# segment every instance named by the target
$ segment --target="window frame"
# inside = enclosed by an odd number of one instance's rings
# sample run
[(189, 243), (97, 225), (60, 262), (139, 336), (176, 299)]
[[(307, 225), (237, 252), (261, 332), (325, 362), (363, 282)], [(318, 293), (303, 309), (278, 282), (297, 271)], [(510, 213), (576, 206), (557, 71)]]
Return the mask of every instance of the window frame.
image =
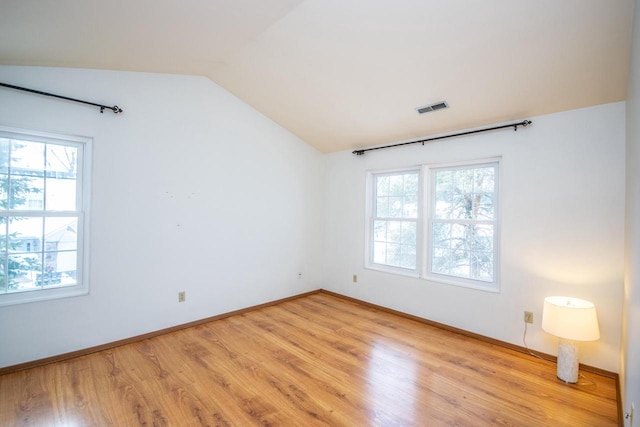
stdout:
[(92, 138), (88, 137), (25, 129), (0, 125), (0, 138), (20, 140), (24, 141), (66, 146), (73, 146), (78, 147), (76, 185), (76, 209), (72, 211), (67, 211), (44, 210), (40, 211), (28, 209), (2, 212), (11, 212), (11, 216), (33, 217), (42, 216), (42, 218), (72, 216), (77, 217), (77, 233), (76, 284), (74, 285), (10, 292), (0, 293), (0, 306), (5, 306), (70, 297), (89, 294), (89, 230), (91, 183)]
[[(492, 157), (461, 161), (426, 164), (402, 168), (373, 170), (367, 171), (366, 184), (365, 233), (365, 268), (367, 269), (422, 279), (432, 282), (441, 283), (492, 292), (500, 292), (500, 256), (502, 165), (502, 157)], [(433, 206), (435, 194), (435, 184), (433, 180), (433, 173), (437, 170), (457, 169), (469, 167), (479, 167), (484, 165), (495, 165), (496, 171), (494, 178), (495, 185), (494, 196), (493, 277), (491, 282), (431, 272), (433, 244), (432, 240)], [(376, 196), (375, 182), (377, 176), (407, 173), (417, 171), (419, 172), (418, 195), (418, 215), (416, 219), (416, 270), (375, 263), (373, 261), (373, 225), (375, 220)]]
[[(494, 292), (499, 292), (500, 288), (500, 258), (501, 200), (501, 157), (494, 157), (475, 160), (436, 164), (424, 165), (423, 170), (424, 179), (428, 188), (424, 195), (425, 211), (427, 213), (424, 219), (427, 248), (424, 263), (423, 278), (432, 281), (470, 288)], [(435, 220), (434, 215), (435, 186), (434, 177), (436, 170), (454, 170), (479, 167), (495, 165), (494, 184), (494, 218), (493, 223), (494, 227), (493, 240), (493, 281), (486, 281), (432, 272), (432, 265), (433, 243), (432, 228)]]
[[(420, 277), (420, 261), (423, 255), (421, 248), (424, 246), (422, 241), (424, 232), (422, 230), (423, 225), (420, 219), (422, 216), (423, 205), (420, 201), (423, 188), (422, 172), (420, 167), (412, 167), (414, 168), (391, 169), (376, 171), (369, 171), (367, 175), (367, 187), (366, 220), (365, 259), (365, 268), (378, 271), (387, 272), (412, 277)], [(373, 237), (374, 229), (374, 222), (378, 218), (375, 214), (377, 203), (377, 191), (375, 181), (377, 176), (404, 174), (414, 172), (418, 174), (418, 188), (417, 217), (415, 218), (416, 228), (416, 269), (376, 263), (373, 261), (374, 253)]]

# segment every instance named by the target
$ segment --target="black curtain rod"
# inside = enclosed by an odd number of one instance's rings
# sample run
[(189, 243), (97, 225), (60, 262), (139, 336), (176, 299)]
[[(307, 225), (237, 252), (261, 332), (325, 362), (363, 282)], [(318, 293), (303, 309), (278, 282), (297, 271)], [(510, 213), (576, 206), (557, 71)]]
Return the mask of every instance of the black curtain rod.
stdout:
[(121, 113), (124, 111), (116, 105), (111, 107), (104, 105), (86, 101), (77, 99), (54, 94), (32, 89), (22, 87), (8, 84), (0, 82), (0, 86), (5, 87), (11, 89), (23, 91), (40, 95), (53, 97), (74, 102), (95, 106), (100, 108), (100, 113), (103, 113), (105, 109), (109, 109), (115, 114)]
[(528, 120), (524, 120), (520, 122), (507, 124), (493, 127), (473, 130), (440, 136), (428, 138), (420, 140), (401, 143), (358, 150), (353, 151), (352, 154), (360, 156), (364, 155), (365, 152), (369, 151), (385, 149), (420, 143), (424, 146), (424, 143), (442, 139), (461, 136), (507, 128), (513, 127), (516, 132), (519, 125), (525, 127), (531, 124), (532, 122)]

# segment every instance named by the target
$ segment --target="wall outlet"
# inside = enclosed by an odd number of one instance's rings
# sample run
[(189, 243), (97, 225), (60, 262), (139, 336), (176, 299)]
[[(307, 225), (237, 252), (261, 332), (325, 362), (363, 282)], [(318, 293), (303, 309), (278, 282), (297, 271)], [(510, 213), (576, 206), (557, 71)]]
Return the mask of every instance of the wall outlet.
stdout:
[(524, 311), (524, 322), (527, 323), (532, 324), (533, 322), (533, 312), (528, 311)]
[(353, 283), (357, 283), (358, 281), (358, 276), (355, 274), (354, 273), (352, 279)]
[(179, 292), (178, 293), (178, 302), (185, 302), (186, 298), (186, 294), (185, 291), (181, 291)]

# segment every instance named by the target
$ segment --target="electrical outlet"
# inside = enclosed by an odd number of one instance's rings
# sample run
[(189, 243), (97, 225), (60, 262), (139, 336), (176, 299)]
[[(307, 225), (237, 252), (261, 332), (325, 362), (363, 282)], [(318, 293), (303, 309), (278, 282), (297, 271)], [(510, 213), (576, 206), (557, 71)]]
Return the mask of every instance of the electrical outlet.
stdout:
[(181, 291), (179, 292), (178, 293), (178, 302), (185, 302), (186, 298), (186, 294), (185, 291)]
[(358, 281), (358, 276), (355, 274), (354, 274), (352, 279), (353, 283), (357, 283)]
[(533, 312), (528, 311), (524, 311), (524, 322), (527, 323), (532, 324), (533, 322)]

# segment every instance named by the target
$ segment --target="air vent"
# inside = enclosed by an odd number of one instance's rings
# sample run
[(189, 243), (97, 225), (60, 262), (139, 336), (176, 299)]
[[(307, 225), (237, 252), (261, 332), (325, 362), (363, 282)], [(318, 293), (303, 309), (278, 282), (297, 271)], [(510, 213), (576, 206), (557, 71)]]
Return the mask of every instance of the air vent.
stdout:
[(416, 111), (420, 114), (424, 114), (430, 112), (448, 108), (448, 104), (444, 101), (441, 102), (429, 105), (418, 107), (417, 106)]

